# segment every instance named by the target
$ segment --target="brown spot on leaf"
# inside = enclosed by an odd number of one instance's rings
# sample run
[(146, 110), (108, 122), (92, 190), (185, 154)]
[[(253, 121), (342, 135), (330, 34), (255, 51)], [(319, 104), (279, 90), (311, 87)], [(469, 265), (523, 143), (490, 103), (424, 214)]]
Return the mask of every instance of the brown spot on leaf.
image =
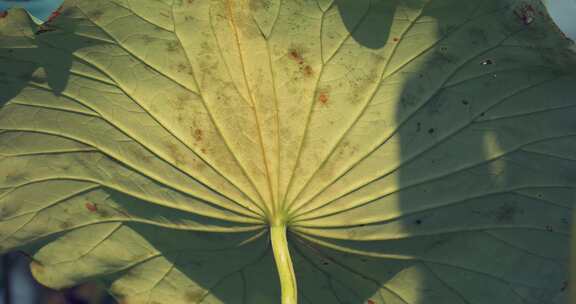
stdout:
[(319, 95), (318, 100), (322, 105), (326, 105), (328, 103), (329, 99), (329, 97), (327, 93), (323, 92), (322, 91)]
[(88, 211), (93, 212), (99, 211), (98, 210), (97, 205), (91, 202), (87, 202), (85, 205), (85, 207)]
[(288, 56), (299, 65), (300, 70), (305, 76), (309, 76), (313, 75), (314, 71), (312, 67), (310, 65), (306, 64), (301, 52), (295, 49), (293, 49), (289, 51)]
[(167, 149), (169, 154), (176, 164), (176, 165), (180, 165), (185, 163), (185, 159), (183, 154), (179, 151), (178, 147), (173, 143), (167, 143), (166, 146)]
[(302, 69), (305, 76), (309, 76), (313, 75), (313, 69), (308, 65), (307, 65), (302, 68), (304, 69)]
[(367, 304), (375, 304), (375, 302), (373, 300), (369, 299), (367, 300)]
[(194, 139), (197, 141), (202, 141), (203, 137), (203, 133), (201, 129), (195, 129), (193, 132)]
[(290, 58), (295, 61), (299, 64), (303, 64), (304, 62), (303, 58), (299, 51), (292, 49), (291, 51), (290, 49), (289, 56)]
[(177, 71), (180, 72), (184, 72), (187, 68), (187, 66), (185, 64), (181, 63), (180, 62), (177, 66)]
[(202, 148), (201, 151), (202, 153), (206, 154), (207, 150), (206, 152), (206, 149)]
[(395, 37), (393, 39), (394, 42), (398, 42), (399, 40), (399, 38)]

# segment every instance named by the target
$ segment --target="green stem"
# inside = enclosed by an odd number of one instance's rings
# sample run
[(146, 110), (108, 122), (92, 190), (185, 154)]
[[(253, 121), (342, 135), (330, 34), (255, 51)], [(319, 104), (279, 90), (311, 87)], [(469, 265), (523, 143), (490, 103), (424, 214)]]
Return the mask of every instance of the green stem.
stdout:
[(297, 304), (297, 285), (288, 245), (286, 234), (286, 225), (274, 225), (270, 227), (272, 249), (273, 247), (274, 256), (278, 272), (281, 286), (282, 304)]

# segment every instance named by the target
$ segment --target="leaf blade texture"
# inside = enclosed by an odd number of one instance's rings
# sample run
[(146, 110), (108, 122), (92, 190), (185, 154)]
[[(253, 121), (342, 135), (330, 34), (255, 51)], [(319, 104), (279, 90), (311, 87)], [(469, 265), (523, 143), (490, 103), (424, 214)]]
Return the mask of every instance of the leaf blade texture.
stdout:
[[(576, 89), (576, 56), (538, 1), (466, 1), (444, 0), (414, 1), (284, 1), (276, 0), (224, 1), (89, 1), (66, 1), (54, 19), (37, 26), (23, 10), (9, 10), (0, 23), (0, 251), (22, 250), (32, 257), (31, 269), (38, 282), (57, 289), (93, 279), (103, 280), (120, 303), (279, 303), (387, 303), (563, 303), (566, 299), (568, 244), (576, 178)], [(287, 231), (287, 236), (270, 241), (270, 230)]]

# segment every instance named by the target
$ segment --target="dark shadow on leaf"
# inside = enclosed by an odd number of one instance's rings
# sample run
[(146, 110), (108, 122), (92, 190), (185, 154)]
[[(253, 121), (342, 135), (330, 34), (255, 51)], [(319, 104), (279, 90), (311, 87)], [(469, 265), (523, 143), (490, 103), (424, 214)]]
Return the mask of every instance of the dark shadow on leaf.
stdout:
[(67, 25), (65, 30), (55, 22), (34, 27), (33, 22), (30, 22), (34, 35), (30, 37), (22, 37), (28, 41), (28, 46), (23, 48), (0, 47), (0, 107), (12, 99), (24, 88), (30, 83), (48, 86), (55, 95), (60, 95), (66, 88), (69, 78), (75, 51), (82, 48), (92, 46), (103, 42), (91, 38), (75, 35), (74, 23)]
[(379, 1), (363, 0), (359, 1), (337, 0), (333, 4), (337, 6), (340, 15), (344, 24), (355, 41), (364, 46), (373, 49), (377, 49), (383, 47), (389, 40), (391, 26), (397, 5), (397, 1)]
[[(377, 24), (364, 31), (356, 23), (361, 19), (345, 12), (346, 1), (339, 1), (342, 17), (355, 41), (369, 48), (378, 48), (387, 43), (396, 43), (382, 80), (401, 86), (399, 97), (386, 101), (396, 103), (395, 129), (383, 143), (381, 149), (399, 152), (397, 158), (383, 165), (390, 170), (361, 187), (350, 192), (350, 200), (367, 201), (351, 210), (355, 216), (348, 217), (353, 223), (378, 216), (381, 220), (365, 224), (343, 223), (336, 230), (350, 238), (381, 235), (381, 241), (359, 241), (318, 238), (330, 245), (362, 252), (373, 257), (337, 251), (296, 239), (293, 244), (295, 264), (301, 290), (309, 303), (418, 303), (427, 304), (450, 303), (552, 303), (566, 297), (566, 262), (571, 201), (559, 199), (574, 182), (575, 163), (569, 137), (576, 134), (576, 125), (572, 122), (575, 94), (568, 83), (576, 81), (574, 55), (560, 50), (566, 47), (549, 35), (551, 28), (541, 5), (531, 1), (512, 5), (512, 1), (403, 1), (401, 10), (397, 7), (397, 19), (412, 9), (406, 17), (413, 23), (404, 34), (384, 40)], [(534, 20), (521, 16), (532, 11)], [(554, 145), (556, 135), (565, 138)]]

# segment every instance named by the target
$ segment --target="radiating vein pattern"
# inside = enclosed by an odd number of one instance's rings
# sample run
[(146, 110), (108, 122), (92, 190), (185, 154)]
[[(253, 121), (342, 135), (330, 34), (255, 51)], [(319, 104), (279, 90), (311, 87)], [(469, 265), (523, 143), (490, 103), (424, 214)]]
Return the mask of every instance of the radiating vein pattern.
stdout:
[(93, 278), (104, 279), (111, 293), (124, 303), (276, 303), (281, 295), (266, 226), (288, 224), (288, 240), (298, 281), (298, 303), (442, 304), (447, 303), (562, 303), (565, 299), (568, 242), (576, 183), (576, 58), (537, 0), (367, 0), (349, 1), (315, 0), (66, 0), (57, 18), (39, 27), (21, 10), (11, 10), (0, 22), (0, 251), (23, 250), (31, 254), (34, 277), (50, 287), (60, 288)]

